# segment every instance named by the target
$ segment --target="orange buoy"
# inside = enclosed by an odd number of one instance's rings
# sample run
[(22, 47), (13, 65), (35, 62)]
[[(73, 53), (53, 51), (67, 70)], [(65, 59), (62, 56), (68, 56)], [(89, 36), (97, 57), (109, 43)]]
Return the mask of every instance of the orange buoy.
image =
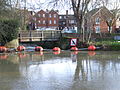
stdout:
[(4, 46), (0, 46), (0, 53), (6, 52), (7, 50), (8, 49)]
[(35, 49), (35, 51), (43, 51), (43, 48), (40, 46), (36, 46)]
[(73, 51), (77, 51), (79, 49), (76, 47), (71, 47), (71, 49), (69, 50)]
[(19, 51), (24, 51), (26, 48), (22, 45), (20, 46), (18, 46), (17, 49)]
[(58, 47), (55, 47), (51, 50), (56, 51), (60, 51), (62, 50)]
[(54, 51), (53, 54), (57, 55), (61, 53), (60, 51)]
[(88, 51), (88, 55), (91, 56), (97, 55), (96, 54), (96, 52), (92, 51)]
[(97, 48), (93, 45), (90, 45), (88, 48), (88, 50), (93, 51)]

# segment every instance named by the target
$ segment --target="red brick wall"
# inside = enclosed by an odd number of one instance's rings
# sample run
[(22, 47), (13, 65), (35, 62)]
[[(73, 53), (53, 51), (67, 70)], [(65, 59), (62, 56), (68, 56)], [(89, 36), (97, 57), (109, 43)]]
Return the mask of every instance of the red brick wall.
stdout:
[[(110, 17), (109, 12), (108, 10), (104, 10), (102, 9), (100, 10), (95, 14), (92, 16), (92, 19), (95, 19), (91, 21), (94, 21), (92, 22), (93, 24), (93, 32), (96, 32), (95, 29), (96, 26), (100, 26), (100, 32), (103, 33), (109, 33), (108, 28), (108, 26), (106, 22), (102, 13), (106, 12), (104, 13)], [(100, 24), (96, 24), (96, 18), (100, 17), (98, 18), (100, 18)], [(113, 25), (112, 30), (112, 32), (115, 32), (115, 25)]]
[[(54, 11), (46, 12), (42, 10), (40, 11), (36, 14), (36, 21), (37, 27), (58, 27), (58, 13)], [(45, 14), (45, 17), (40, 16), (39, 18), (39, 13), (41, 15)], [(52, 17), (49, 17), (49, 15), (50, 13)], [(52, 23), (50, 25), (50, 21), (51, 19)], [(56, 14), (56, 17), (54, 17), (54, 14)], [(56, 24), (53, 22), (56, 21)], [(44, 20), (45, 23), (43, 23)], [(39, 22), (40, 20), (40, 24)]]

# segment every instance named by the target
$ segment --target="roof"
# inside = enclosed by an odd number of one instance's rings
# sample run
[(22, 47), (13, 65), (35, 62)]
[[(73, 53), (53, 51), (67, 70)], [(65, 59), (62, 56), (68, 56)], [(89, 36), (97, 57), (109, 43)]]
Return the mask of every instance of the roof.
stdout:
[(97, 8), (94, 9), (90, 11), (86, 14), (88, 18), (89, 18), (95, 15), (100, 11), (103, 9), (107, 9), (109, 11), (104, 5), (103, 7)]

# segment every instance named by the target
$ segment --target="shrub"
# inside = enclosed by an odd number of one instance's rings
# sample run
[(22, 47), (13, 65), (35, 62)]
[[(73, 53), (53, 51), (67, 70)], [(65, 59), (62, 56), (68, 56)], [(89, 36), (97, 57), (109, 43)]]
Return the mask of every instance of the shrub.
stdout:
[(4, 44), (3, 45), (8, 42), (14, 40), (12, 39), (16, 39), (18, 36), (18, 30), (19, 24), (17, 20), (7, 19), (3, 20), (0, 20), (0, 43)]
[(109, 47), (108, 50), (118, 50), (116, 51), (120, 50), (120, 42), (114, 41), (103, 41), (99, 42), (96, 42), (95, 45), (98, 46), (104, 46)]

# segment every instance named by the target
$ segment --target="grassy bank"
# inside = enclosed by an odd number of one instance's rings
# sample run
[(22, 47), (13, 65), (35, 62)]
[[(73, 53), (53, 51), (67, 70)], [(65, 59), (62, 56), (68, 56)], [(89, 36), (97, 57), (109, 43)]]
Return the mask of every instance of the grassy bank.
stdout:
[(102, 40), (104, 41), (99, 41), (95, 42), (95, 46), (99, 46), (103, 47), (103, 50), (107, 50), (116, 51), (120, 51), (120, 42), (119, 41), (111, 40)]

